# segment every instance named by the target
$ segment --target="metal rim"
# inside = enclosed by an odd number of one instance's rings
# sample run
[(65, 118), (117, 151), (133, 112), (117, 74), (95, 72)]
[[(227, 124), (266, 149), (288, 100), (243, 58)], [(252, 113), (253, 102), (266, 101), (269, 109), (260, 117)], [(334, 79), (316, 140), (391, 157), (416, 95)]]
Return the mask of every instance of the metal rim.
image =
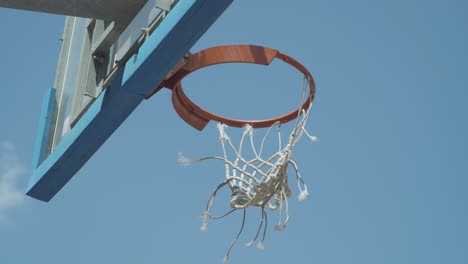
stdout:
[[(291, 57), (274, 49), (259, 46), (247, 45), (229, 45), (215, 47), (200, 51), (184, 59), (184, 62), (178, 65), (178, 69), (172, 72), (161, 85), (172, 89), (172, 100), (174, 108), (180, 117), (194, 128), (201, 130), (207, 125), (209, 121), (214, 120), (233, 127), (242, 127), (248, 124), (255, 128), (260, 128), (269, 127), (278, 122), (285, 123), (297, 118), (302, 109), (308, 110), (315, 95), (315, 84), (312, 76), (308, 70), (300, 63)], [(227, 63), (246, 63), (262, 65), (268, 66), (275, 58), (283, 61), (303, 73), (309, 84), (309, 94), (307, 98), (300, 108), (281, 116), (269, 119), (257, 120), (243, 120), (230, 118), (212, 113), (203, 109), (190, 100), (186, 95), (183, 89), (181, 82), (186, 76), (200, 69), (210, 66)]]

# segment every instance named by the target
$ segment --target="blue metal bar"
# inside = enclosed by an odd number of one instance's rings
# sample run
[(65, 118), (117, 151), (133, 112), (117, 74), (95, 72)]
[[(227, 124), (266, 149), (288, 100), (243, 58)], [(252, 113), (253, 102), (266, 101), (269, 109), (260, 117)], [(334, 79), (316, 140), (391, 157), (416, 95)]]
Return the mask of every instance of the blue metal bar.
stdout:
[(43, 97), (43, 101), (39, 123), (38, 134), (36, 140), (35, 146), (35, 150), (33, 154), (32, 169), (35, 170), (43, 161), (48, 153), (46, 153), (47, 149), (50, 131), (52, 124), (55, 106), (56, 88), (51, 88), (46, 91)]

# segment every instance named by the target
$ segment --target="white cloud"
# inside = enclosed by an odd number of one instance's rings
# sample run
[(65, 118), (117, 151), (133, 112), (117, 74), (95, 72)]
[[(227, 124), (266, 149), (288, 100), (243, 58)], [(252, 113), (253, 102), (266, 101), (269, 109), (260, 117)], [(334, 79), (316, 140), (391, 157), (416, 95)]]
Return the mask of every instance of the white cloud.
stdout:
[(16, 150), (15, 145), (7, 141), (0, 142), (0, 220), (5, 219), (7, 211), (20, 206), (24, 201), (24, 190), (19, 184), (22, 177), (26, 175), (26, 167), (21, 163), (16, 154)]

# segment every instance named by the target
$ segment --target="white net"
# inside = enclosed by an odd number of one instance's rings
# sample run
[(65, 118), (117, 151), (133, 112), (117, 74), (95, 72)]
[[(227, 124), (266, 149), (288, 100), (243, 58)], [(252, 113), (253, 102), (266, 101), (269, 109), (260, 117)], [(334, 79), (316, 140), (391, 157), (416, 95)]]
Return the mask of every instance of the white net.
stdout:
[[(301, 201), (306, 199), (308, 195), (307, 187), (299, 171), (297, 163), (292, 159), (292, 150), (304, 134), (314, 143), (318, 139), (309, 134), (306, 127), (311, 107), (300, 111), (291, 132), (285, 145), (282, 144), (282, 124), (278, 122), (269, 127), (261, 141), (257, 145), (254, 136), (254, 128), (249, 125), (244, 126), (239, 142), (236, 147), (227, 132), (227, 126), (218, 122), (217, 126), (219, 133), (223, 156), (213, 156), (192, 160), (180, 155), (178, 160), (183, 166), (206, 160), (214, 159), (225, 161), (225, 179), (212, 193), (207, 203), (206, 210), (202, 213), (203, 221), (201, 231), (206, 232), (208, 218), (217, 219), (224, 217), (238, 210), (243, 210), (243, 219), (241, 228), (237, 236), (231, 244), (225, 257), (226, 262), (233, 246), (243, 231), (245, 220), (245, 210), (249, 207), (259, 207), (262, 212), (262, 219), (257, 232), (253, 240), (246, 244), (249, 246), (256, 242), (263, 230), (262, 238), (256, 246), (263, 250), (263, 243), (266, 235), (267, 225), (267, 217), (266, 208), (279, 212), (278, 222), (275, 226), (275, 230), (281, 231), (285, 230), (289, 217), (288, 199), (292, 193), (288, 178), (288, 169), (293, 168), (299, 193), (298, 198)], [(214, 216), (210, 213), (218, 191), (226, 186), (231, 189), (230, 211), (221, 216)], [(273, 136), (275, 127), (277, 131), (278, 150), (272, 155), (264, 155), (265, 144), (268, 138)], [(309, 81), (305, 76), (300, 106), (306, 101), (305, 94)], [(253, 157), (247, 159), (248, 155)]]

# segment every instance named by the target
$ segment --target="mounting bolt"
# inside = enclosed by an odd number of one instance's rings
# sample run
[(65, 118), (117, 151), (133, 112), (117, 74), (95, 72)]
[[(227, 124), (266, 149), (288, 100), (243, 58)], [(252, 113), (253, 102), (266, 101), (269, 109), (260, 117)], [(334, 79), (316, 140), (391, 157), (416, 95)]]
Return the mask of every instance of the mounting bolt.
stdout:
[(99, 63), (102, 64), (105, 62), (105, 56), (101, 54), (93, 54), (92, 58), (94, 61)]

